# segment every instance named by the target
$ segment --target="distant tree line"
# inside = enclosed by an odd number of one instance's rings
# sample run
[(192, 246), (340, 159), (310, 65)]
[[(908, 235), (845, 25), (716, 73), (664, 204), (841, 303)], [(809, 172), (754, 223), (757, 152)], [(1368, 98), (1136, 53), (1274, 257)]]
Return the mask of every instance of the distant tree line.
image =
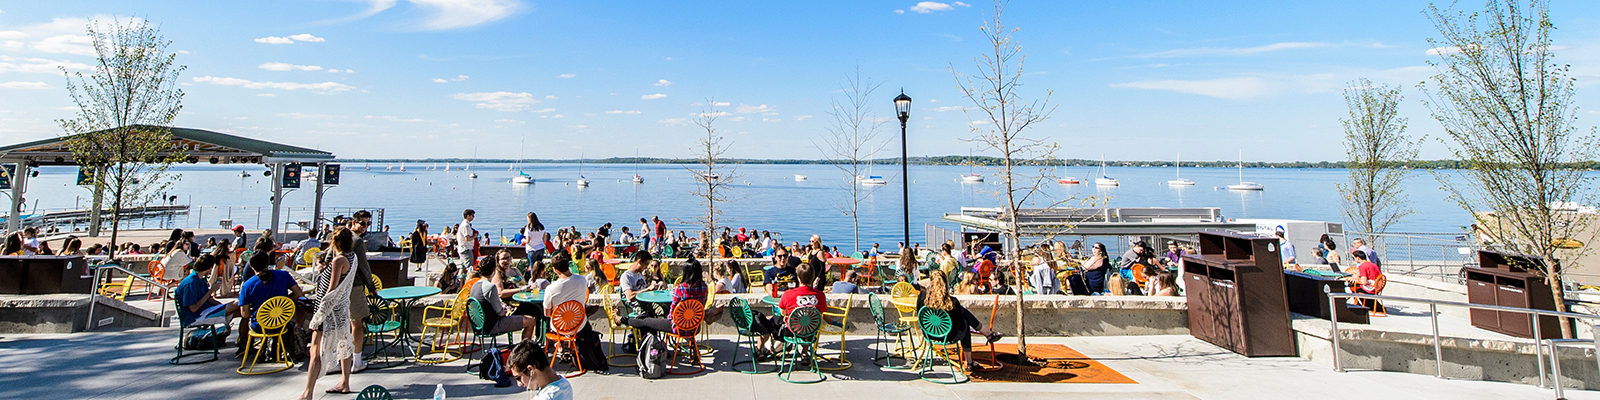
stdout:
[[(577, 163), (578, 159), (521, 159), (459, 158), (387, 159), (340, 159), (346, 163), (537, 163)], [(908, 162), (914, 165), (997, 166), (1004, 164), (1002, 158), (983, 156), (950, 155), (938, 156), (909, 157)], [(688, 158), (613, 157), (582, 160), (588, 163), (623, 164), (702, 164), (702, 159)], [(1324, 161), (1264, 162), (1257, 161), (1243, 163), (1248, 168), (1319, 168), (1337, 169), (1347, 167), (1347, 161)], [(798, 165), (811, 164), (820, 165), (837, 164), (839, 161), (798, 159), (764, 159), (724, 158), (718, 162), (732, 164), (777, 164)], [(1457, 160), (1417, 160), (1408, 162), (1391, 164), (1385, 167), (1415, 169), (1461, 169), (1467, 166), (1465, 162)], [(1100, 166), (1100, 160), (1072, 159), (1053, 159), (1049, 160), (1012, 160), (1023, 166)], [(1139, 167), (1174, 167), (1175, 161), (1107, 161), (1108, 166)], [(1238, 166), (1238, 161), (1182, 161), (1184, 167), (1232, 168)], [(1561, 169), (1600, 169), (1600, 160), (1561, 163)], [(900, 163), (897, 157), (867, 160), (870, 164), (891, 165)]]

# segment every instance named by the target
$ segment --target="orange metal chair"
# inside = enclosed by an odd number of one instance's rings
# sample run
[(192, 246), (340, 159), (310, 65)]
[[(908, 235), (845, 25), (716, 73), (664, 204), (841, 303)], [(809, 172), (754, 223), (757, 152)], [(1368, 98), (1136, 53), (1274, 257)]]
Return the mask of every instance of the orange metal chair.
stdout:
[(672, 369), (668, 370), (669, 375), (692, 375), (705, 371), (706, 367), (703, 363), (696, 338), (701, 329), (704, 318), (705, 307), (704, 302), (694, 299), (686, 299), (674, 304), (669, 314), (673, 327), (673, 331), (663, 333), (668, 340), (669, 347), (673, 350), (673, 360), (675, 361), (685, 354), (687, 348), (687, 355), (691, 357), (698, 369), (692, 371)]
[[(1356, 304), (1360, 305), (1369, 309), (1369, 316), (1376, 316), (1380, 317), (1387, 316), (1386, 308), (1380, 301), (1369, 299), (1360, 299), (1355, 299)], [(1371, 286), (1370, 291), (1363, 287), (1358, 287), (1358, 292), (1370, 292), (1370, 294), (1381, 295), (1387, 283), (1387, 279), (1386, 275), (1379, 275), (1374, 281)]]
[[(170, 287), (174, 287), (181, 282), (182, 278), (174, 279), (169, 279), (165, 277), (166, 272), (165, 267), (159, 260), (151, 260), (147, 266), (148, 271), (152, 280), (163, 286)], [(149, 289), (148, 301), (161, 301), (165, 296), (165, 290), (155, 287)]]
[[(995, 343), (986, 339), (990, 356), (989, 359), (989, 365), (977, 364), (977, 368), (970, 372), (989, 372), (998, 371), (1004, 368), (1004, 365), (997, 361), (997, 354), (995, 350)], [(999, 299), (1001, 294), (995, 293), (987, 326), (992, 330), (994, 329), (994, 323), (997, 311), (1000, 307)], [(976, 353), (974, 352), (973, 358), (976, 359)]]
[[(550, 324), (551, 331), (546, 334), (546, 354), (556, 354), (550, 351), (554, 348), (566, 347), (573, 356), (573, 365), (578, 371), (564, 376), (570, 378), (582, 375), (587, 372), (581, 361), (576, 343), (577, 336), (582, 328), (586, 318), (584, 303), (574, 300), (561, 303), (549, 312)], [(556, 357), (551, 357), (550, 365), (553, 369), (556, 362)]]

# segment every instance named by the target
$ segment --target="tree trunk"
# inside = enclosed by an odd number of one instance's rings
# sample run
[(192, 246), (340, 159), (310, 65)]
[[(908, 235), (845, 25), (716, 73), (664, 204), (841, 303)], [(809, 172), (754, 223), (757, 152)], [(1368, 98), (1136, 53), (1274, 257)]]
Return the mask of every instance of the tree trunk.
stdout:
[[(1562, 274), (1560, 260), (1556, 259), (1553, 254), (1546, 254), (1546, 259), (1550, 260), (1549, 265), (1550, 271), (1547, 275), (1547, 284), (1550, 286), (1555, 306), (1555, 311), (1565, 312), (1569, 309), (1565, 303), (1564, 298), (1564, 286), (1562, 283)], [(1573, 322), (1570, 318), (1558, 318), (1562, 338), (1566, 338), (1570, 339), (1575, 337)]]

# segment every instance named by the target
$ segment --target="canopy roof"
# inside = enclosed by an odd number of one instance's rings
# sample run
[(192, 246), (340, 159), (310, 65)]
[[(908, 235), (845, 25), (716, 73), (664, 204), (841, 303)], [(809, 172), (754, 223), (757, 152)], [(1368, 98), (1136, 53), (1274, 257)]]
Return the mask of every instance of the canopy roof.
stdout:
[[(319, 162), (332, 161), (334, 157), (333, 153), (193, 128), (168, 127), (175, 148), (185, 149), (190, 162), (225, 163)], [(63, 136), (0, 147), (0, 163), (23, 163), (32, 162), (39, 165), (77, 165), (68, 146), (73, 136)], [(135, 125), (129, 128), (142, 129), (161, 129), (153, 126)]]

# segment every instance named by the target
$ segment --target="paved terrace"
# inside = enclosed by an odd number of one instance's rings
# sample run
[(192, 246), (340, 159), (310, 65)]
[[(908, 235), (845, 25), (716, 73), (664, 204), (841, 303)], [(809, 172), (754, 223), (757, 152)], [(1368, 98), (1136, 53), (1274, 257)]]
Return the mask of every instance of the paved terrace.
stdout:
[[(1293, 398), (1297, 400), (1324, 399), (1515, 398), (1553, 398), (1552, 391), (1529, 385), (1490, 382), (1443, 380), (1424, 375), (1373, 371), (1333, 372), (1327, 364), (1295, 358), (1245, 358), (1184, 335), (1152, 336), (1037, 338), (1031, 342), (1067, 345), (1135, 380), (1137, 384), (1029, 383), (977, 383), (942, 385), (919, 381), (913, 373), (880, 370), (864, 362), (871, 338), (852, 337), (850, 343), (855, 369), (830, 374), (826, 382), (810, 385), (787, 384), (770, 375), (748, 375), (726, 371), (731, 343), (726, 336), (714, 336), (710, 343), (718, 349), (712, 367), (722, 371), (650, 381), (638, 378), (629, 367), (604, 375), (591, 373), (572, 380), (579, 399), (788, 399), (811, 398), (844, 399), (979, 399), (1000, 395), (1007, 399), (1063, 398), (1190, 399)], [(263, 376), (239, 376), (232, 371), (238, 364), (225, 349), (222, 360), (198, 365), (171, 366), (166, 363), (174, 337), (171, 328), (143, 328), (117, 332), (0, 336), (0, 398), (33, 400), (94, 398), (167, 399), (288, 399), (299, 393), (306, 377), (298, 368)], [(407, 364), (393, 369), (364, 371), (351, 377), (355, 390), (373, 384), (384, 385), (400, 399), (431, 398), (435, 384), (444, 384), (451, 398), (494, 399), (524, 399), (532, 396), (518, 388), (499, 388), (462, 372), (465, 359), (442, 365)], [(1600, 392), (1570, 390), (1565, 393), (1572, 399), (1600, 399)], [(319, 380), (318, 390), (333, 386), (336, 375)], [(354, 395), (322, 395), (321, 399), (352, 399)]]

